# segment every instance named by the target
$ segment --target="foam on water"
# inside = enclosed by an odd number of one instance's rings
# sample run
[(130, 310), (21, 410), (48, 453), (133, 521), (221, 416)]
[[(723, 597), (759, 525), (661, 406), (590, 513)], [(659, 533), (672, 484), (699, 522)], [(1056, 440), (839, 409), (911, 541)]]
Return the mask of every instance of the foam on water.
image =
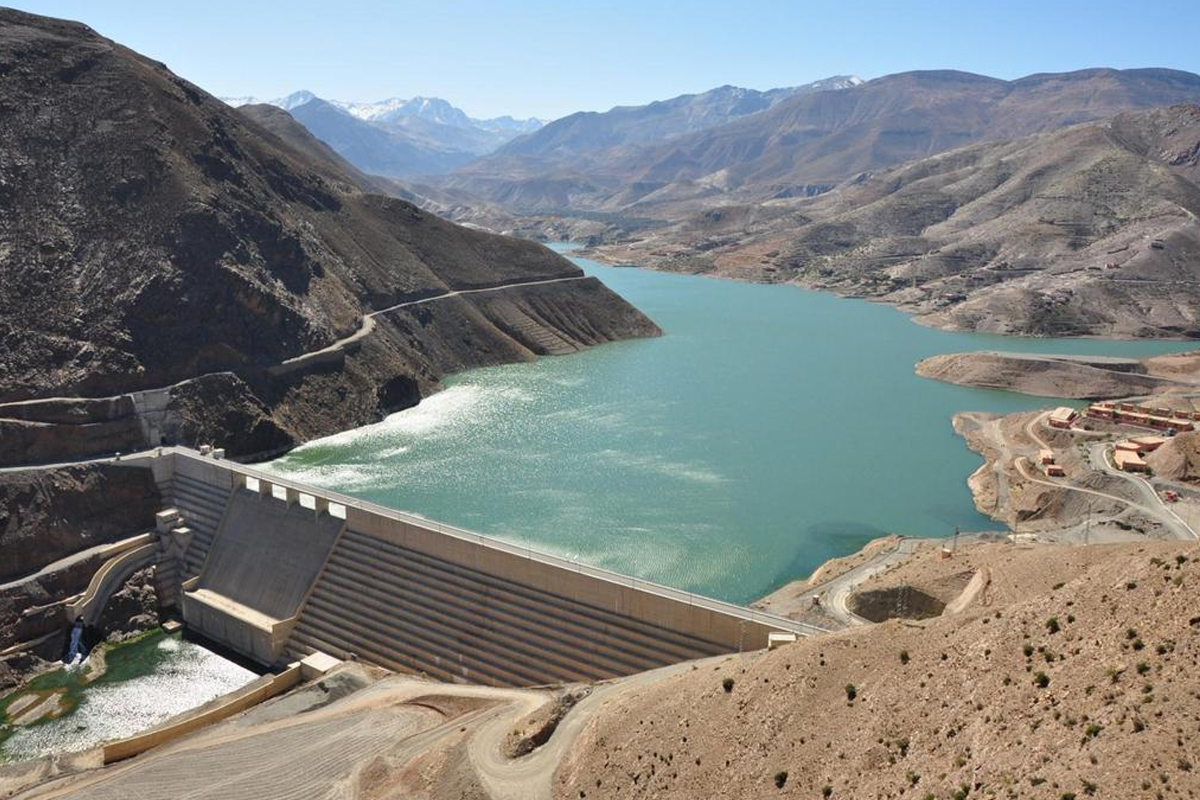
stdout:
[[(0, 760), (18, 761), (49, 754), (84, 750), (107, 741), (132, 735), (238, 688), (257, 677), (255, 673), (196, 644), (174, 637), (160, 637), (157, 642), (146, 644), (156, 651), (143, 658), (146, 672), (130, 676), (108, 674), (83, 690), (79, 705), (74, 711), (60, 718), (20, 728), (0, 746)], [(120, 656), (114, 652), (109, 670), (121, 671)]]

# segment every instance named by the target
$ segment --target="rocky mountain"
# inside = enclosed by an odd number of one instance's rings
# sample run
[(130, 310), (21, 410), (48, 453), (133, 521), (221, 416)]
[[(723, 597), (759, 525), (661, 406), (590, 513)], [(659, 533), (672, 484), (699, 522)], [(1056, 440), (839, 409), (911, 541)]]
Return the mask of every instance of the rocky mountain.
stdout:
[(395, 178), (403, 178), (415, 175), (445, 173), (474, 159), (475, 153), (463, 148), (459, 129), (448, 129), (454, 142), (441, 141), (435, 132), (428, 130), (411, 130), (403, 124), (378, 124), (362, 120), (324, 100), (314, 99), (289, 109), (289, 113), (312, 133), (359, 169), (369, 173)]
[(274, 100), (261, 101), (251, 97), (222, 98), (232, 106), (272, 105), (291, 112), (321, 138), (332, 144), (336, 150), (362, 169), (391, 177), (406, 177), (416, 174), (439, 174), (493, 151), (516, 136), (536, 130), (545, 123), (536, 119), (517, 120), (510, 116), (476, 120), (444, 99), (434, 97), (396, 98), (366, 103), (322, 99), (306, 89)]
[(787, 281), (890, 301), (917, 313), (919, 321), (948, 328), (1022, 334), (1169, 336), (1200, 335), (1200, 106), (1189, 104), (1118, 115), (1108, 120), (1000, 142), (973, 145), (878, 172), (861, 174), (820, 197), (714, 208), (669, 228), (636, 236), (629, 244), (600, 248), (605, 259), (769, 281)]
[(697, 94), (689, 94), (640, 106), (618, 106), (606, 112), (579, 112), (547, 124), (535, 133), (520, 138), (500, 149), (496, 156), (573, 157), (588, 152), (620, 146), (655, 143), (721, 125), (735, 119), (767, 109), (788, 98), (819, 91), (847, 88), (863, 82), (852, 76), (837, 76), (801, 86), (760, 91), (727, 85)]
[[(1067, 73), (1034, 75), (1011, 82), (952, 70), (895, 74), (834, 91), (807, 91), (782, 100), (761, 111), (667, 140), (617, 146), (601, 138), (593, 140), (585, 154), (568, 165), (518, 151), (528, 140), (520, 140), (446, 178), (451, 185), (518, 208), (550, 211), (555, 206), (640, 214), (673, 220), (698, 207), (738, 200), (760, 200), (817, 194), (850, 177), (977, 142), (1003, 140), (1111, 116), (1119, 112), (1200, 100), (1200, 75), (1164, 69), (1123, 70), (1099, 69)], [(541, 142), (556, 131), (553, 124), (534, 136)]]
[[(201, 436), (224, 442), (232, 455), (285, 449), (299, 441), (379, 418), (382, 413), (416, 403), (448, 371), (572, 350), (609, 339), (657, 333), (653, 323), (561, 257), (536, 244), (454, 226), (401, 200), (364, 192), (361, 179), (311, 141), (307, 149), (293, 145), (154, 62), (78, 24), (0, 9), (0, 99), (6, 123), (0, 127), (0, 288), (0, 460), (10, 463), (155, 443), (158, 435), (190, 442)], [(367, 313), (435, 295), (443, 299), (372, 316)], [(491, 290), (536, 281), (541, 285)]]
[(688, 94), (642, 106), (618, 106), (606, 112), (579, 112), (549, 123), (535, 132), (516, 139), (458, 174), (444, 179), (442, 184), (471, 192), (522, 211), (564, 211), (590, 205), (621, 190), (622, 179), (609, 175), (605, 164), (612, 158), (629, 158), (631, 153), (761, 112), (789, 98), (822, 91), (832, 91), (859, 86), (863, 81), (855, 76), (836, 76), (800, 86), (760, 91), (727, 85), (697, 94)]

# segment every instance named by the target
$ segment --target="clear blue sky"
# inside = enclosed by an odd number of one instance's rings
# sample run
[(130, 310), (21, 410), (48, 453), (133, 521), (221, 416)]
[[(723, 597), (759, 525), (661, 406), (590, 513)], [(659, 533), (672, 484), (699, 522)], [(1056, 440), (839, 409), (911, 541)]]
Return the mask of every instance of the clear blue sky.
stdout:
[(969, 0), (778, 1), (774, 0), (614, 0), (610, 2), (529, 0), (317, 1), (210, 0), (185, 3), (157, 0), (15, 0), (25, 10), (83, 21), (107, 36), (166, 63), (174, 71), (215, 94), (273, 98), (303, 88), (337, 100), (368, 100), (419, 95), (443, 96), (475, 116), (515, 115), (555, 118), (577, 110), (604, 110), (616, 104), (638, 104), (728, 83), (756, 88), (797, 84), (844, 72), (868, 78), (910, 69), (955, 68), (1006, 78), (1095, 66), (1131, 67), (1160, 66), (1200, 72), (1200, 0), (1083, 1)]

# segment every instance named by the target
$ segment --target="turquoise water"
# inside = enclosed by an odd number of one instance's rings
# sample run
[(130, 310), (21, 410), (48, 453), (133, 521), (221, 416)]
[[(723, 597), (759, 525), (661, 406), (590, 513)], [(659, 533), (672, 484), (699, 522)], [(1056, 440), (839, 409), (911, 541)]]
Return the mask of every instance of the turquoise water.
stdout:
[(746, 602), (884, 533), (936, 536), (998, 527), (975, 511), (965, 480), (982, 462), (951, 429), (951, 415), (964, 409), (1009, 412), (1049, 403), (1010, 393), (962, 388), (915, 377), (916, 361), (938, 353), (984, 349), (1088, 354), (1141, 355), (1189, 349), (1188, 343), (1029, 339), (950, 333), (921, 327), (890, 307), (796, 289), (576, 262), (651, 316), (667, 333), (661, 339), (616, 343), (575, 355), (468, 372), (450, 379), (446, 390), (385, 421), (306, 445), (268, 466), (298, 479), (590, 563), (733, 601)]

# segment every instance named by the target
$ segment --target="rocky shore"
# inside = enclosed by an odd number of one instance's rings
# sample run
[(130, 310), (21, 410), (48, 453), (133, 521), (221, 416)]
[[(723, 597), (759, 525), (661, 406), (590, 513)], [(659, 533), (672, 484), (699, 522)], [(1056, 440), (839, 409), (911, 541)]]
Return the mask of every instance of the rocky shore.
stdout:
[(915, 366), (919, 376), (960, 385), (1017, 392), (1037, 396), (1084, 400), (1111, 399), (1173, 391), (1196, 390), (1200, 385), (1200, 352), (1136, 359), (988, 352), (971, 352), (940, 355), (923, 360)]

